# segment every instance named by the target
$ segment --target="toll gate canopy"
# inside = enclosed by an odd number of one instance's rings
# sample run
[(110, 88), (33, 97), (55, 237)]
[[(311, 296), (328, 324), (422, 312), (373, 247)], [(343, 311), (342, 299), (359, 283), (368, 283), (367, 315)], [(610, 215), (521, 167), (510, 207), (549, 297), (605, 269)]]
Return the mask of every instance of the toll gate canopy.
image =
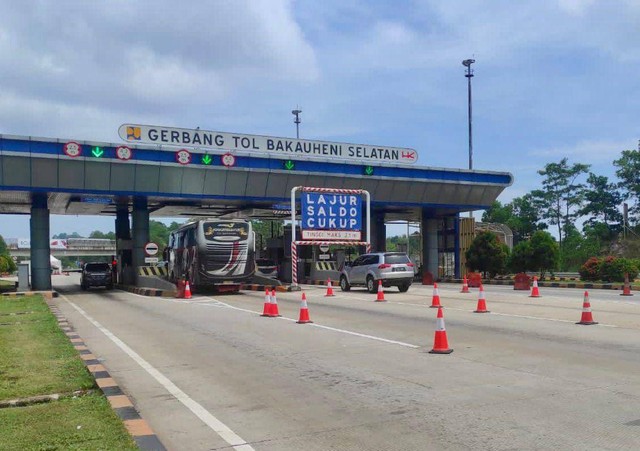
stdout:
[(486, 209), (513, 180), (511, 173), (501, 172), (424, 167), (382, 163), (364, 158), (360, 161), (335, 158), (317, 159), (296, 155), (234, 151), (215, 149), (184, 148), (162, 145), (137, 145), (0, 135), (0, 213), (15, 214), (30, 214), (33, 193), (46, 193), (48, 210), (51, 214), (72, 215), (115, 215), (117, 202), (133, 204), (135, 198), (145, 198), (149, 214), (156, 217), (187, 217), (210, 216), (267, 218), (287, 217), (291, 190), (297, 186), (303, 186), (368, 190), (371, 195), (372, 214), (384, 215), (387, 220), (404, 220), (419, 221), (425, 217), (444, 217), (467, 211)]

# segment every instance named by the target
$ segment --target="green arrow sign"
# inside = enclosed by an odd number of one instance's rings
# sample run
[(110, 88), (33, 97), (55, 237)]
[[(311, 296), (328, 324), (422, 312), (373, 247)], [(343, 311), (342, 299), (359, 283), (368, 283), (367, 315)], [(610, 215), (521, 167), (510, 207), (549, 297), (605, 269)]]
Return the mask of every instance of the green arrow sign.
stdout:
[(284, 163), (284, 168), (287, 170), (293, 170), (295, 166), (295, 162), (292, 160), (286, 160)]
[(104, 149), (96, 146), (97, 147), (92, 147), (92, 155), (97, 158), (98, 158), (102, 157), (104, 153)]
[(210, 165), (211, 164), (213, 160), (211, 156), (207, 154), (206, 154), (202, 156), (202, 163), (206, 165)]
[(364, 174), (369, 176), (373, 175), (374, 171), (374, 167), (372, 166), (365, 166), (364, 170)]

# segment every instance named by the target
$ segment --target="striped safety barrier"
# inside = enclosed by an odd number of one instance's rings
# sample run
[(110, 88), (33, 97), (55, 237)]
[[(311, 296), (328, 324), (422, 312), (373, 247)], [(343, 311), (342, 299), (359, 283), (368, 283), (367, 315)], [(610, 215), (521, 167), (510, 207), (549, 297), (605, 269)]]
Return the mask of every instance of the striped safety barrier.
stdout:
[(315, 263), (316, 269), (316, 270), (325, 271), (337, 271), (337, 263), (333, 261), (319, 261)]
[(166, 267), (150, 266), (140, 266), (139, 269), (139, 275), (144, 276), (153, 276), (166, 277), (168, 274)]

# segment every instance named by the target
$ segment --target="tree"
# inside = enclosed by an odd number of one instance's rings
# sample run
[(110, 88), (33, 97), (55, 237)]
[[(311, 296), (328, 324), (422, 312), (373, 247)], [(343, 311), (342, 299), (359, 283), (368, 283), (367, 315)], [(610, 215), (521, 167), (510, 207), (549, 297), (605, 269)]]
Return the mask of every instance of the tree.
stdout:
[(563, 235), (563, 225), (573, 221), (578, 216), (576, 208), (582, 204), (583, 185), (576, 182), (579, 176), (588, 172), (590, 165), (577, 163), (569, 167), (568, 158), (564, 157), (559, 163), (548, 163), (543, 169), (537, 172), (544, 177), (542, 184), (544, 189), (531, 191), (543, 213), (543, 218), (547, 219), (551, 225), (557, 225), (559, 241), (562, 245)]
[(492, 277), (497, 274), (504, 273), (509, 250), (508, 247), (500, 242), (495, 234), (487, 231), (477, 235), (470, 247), (466, 252), (467, 266), (470, 270), (478, 270), (482, 272), (487, 273)]
[(630, 210), (630, 213), (637, 214), (640, 212), (640, 152), (635, 150), (624, 150), (621, 154), (621, 158), (614, 160), (613, 164), (617, 167), (616, 174), (621, 181), (619, 185), (624, 192), (625, 198), (633, 200), (634, 204)]
[(600, 220), (608, 226), (612, 223), (621, 224), (623, 219), (621, 214), (618, 209), (623, 200), (623, 196), (618, 189), (616, 184), (609, 183), (607, 176), (597, 176), (591, 172), (587, 180), (587, 186), (583, 194), (585, 205), (578, 213), (582, 216), (589, 216), (586, 222), (591, 225), (598, 223)]
[(74, 232), (70, 234), (64, 232), (52, 236), (53, 239), (59, 239), (78, 238), (82, 238), (82, 237), (78, 232)]
[(549, 270), (553, 271), (558, 266), (559, 258), (559, 253), (560, 247), (549, 233), (545, 231), (536, 231), (533, 235), (530, 241), (531, 245), (531, 268), (536, 271), (540, 271), (542, 278), (545, 272)]
[(507, 224), (512, 230), (517, 238), (517, 241), (529, 239), (534, 232), (538, 230), (544, 230), (548, 226), (542, 220), (540, 211), (531, 193), (529, 193), (521, 197), (515, 198), (511, 201), (513, 216)]
[(513, 208), (512, 204), (508, 204), (502, 205), (500, 201), (497, 200), (493, 202), (490, 208), (483, 212), (482, 218), (482, 222), (506, 224), (513, 219)]
[(8, 249), (5, 241), (3, 237), (0, 234), (0, 255), (8, 255)]
[(114, 240), (116, 239), (115, 232), (110, 231), (110, 232), (105, 233), (97, 230), (90, 233), (89, 238), (100, 239), (107, 239)]
[(181, 225), (174, 221), (168, 226), (159, 221), (151, 220), (149, 222), (149, 240), (157, 244), (159, 248), (159, 252), (161, 255), (168, 243), (170, 233), (180, 227)]
[(532, 269), (531, 265), (532, 257), (532, 249), (530, 241), (528, 239), (527, 241), (523, 241), (515, 245), (508, 260), (508, 266), (511, 271), (515, 273), (525, 272)]

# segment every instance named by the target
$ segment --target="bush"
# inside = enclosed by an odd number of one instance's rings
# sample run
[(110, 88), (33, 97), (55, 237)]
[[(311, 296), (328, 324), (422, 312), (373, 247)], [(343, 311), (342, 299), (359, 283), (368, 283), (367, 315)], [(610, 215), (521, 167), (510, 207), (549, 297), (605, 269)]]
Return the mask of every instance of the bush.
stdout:
[(612, 256), (607, 256), (602, 258), (592, 257), (581, 267), (580, 272), (581, 279), (585, 281), (596, 281), (598, 280), (606, 282), (623, 282), (626, 274), (628, 274), (631, 281), (637, 276), (639, 272), (637, 262), (632, 259), (619, 258)]
[(579, 271), (580, 276), (581, 280), (586, 281), (595, 281), (599, 279), (600, 261), (597, 257), (591, 257), (582, 265)]

